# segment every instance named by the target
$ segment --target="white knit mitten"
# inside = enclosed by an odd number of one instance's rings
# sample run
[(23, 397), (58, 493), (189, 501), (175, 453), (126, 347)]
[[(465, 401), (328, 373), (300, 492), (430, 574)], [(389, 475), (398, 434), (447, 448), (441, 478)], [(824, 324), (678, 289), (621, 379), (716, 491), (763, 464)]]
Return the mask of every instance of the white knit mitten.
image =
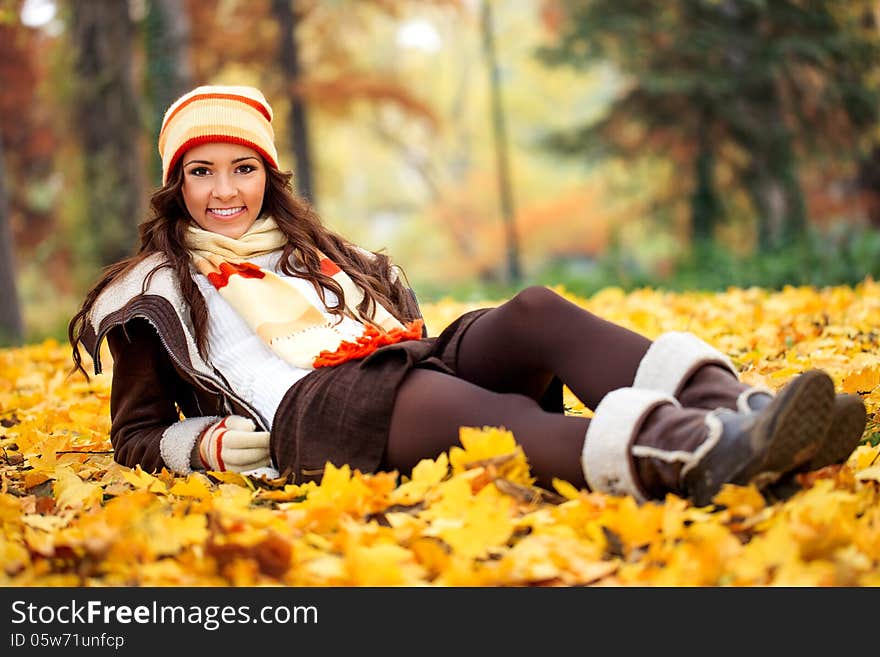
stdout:
[(249, 419), (236, 415), (230, 415), (207, 427), (201, 434), (197, 442), (198, 460), (206, 470), (243, 472), (271, 466), (269, 443), (269, 433), (264, 431), (255, 431), (255, 423)]

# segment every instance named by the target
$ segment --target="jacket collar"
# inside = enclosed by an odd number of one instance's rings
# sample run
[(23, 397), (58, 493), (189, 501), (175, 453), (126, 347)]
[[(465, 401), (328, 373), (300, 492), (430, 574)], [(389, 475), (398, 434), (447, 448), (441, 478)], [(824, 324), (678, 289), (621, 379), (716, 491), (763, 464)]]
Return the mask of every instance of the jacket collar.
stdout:
[(214, 370), (200, 357), (196, 346), (195, 335), (188, 307), (184, 300), (177, 277), (163, 254), (156, 253), (149, 256), (107, 286), (97, 298), (87, 318), (86, 330), (83, 337), (83, 343), (93, 359), (96, 374), (101, 372), (100, 353), (101, 344), (108, 331), (136, 317), (144, 318), (154, 326), (170, 355), (180, 366), (194, 374), (215, 378)]

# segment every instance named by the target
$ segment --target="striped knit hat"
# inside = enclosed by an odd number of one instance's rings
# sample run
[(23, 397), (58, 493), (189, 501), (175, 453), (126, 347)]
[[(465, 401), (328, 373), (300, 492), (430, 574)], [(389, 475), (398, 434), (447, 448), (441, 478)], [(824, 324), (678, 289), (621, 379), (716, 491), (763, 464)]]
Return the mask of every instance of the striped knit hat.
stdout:
[(171, 105), (165, 114), (159, 136), (158, 147), (162, 160), (164, 185), (175, 164), (186, 151), (201, 144), (218, 141), (239, 144), (254, 148), (271, 166), (279, 167), (272, 125), (273, 112), (268, 102), (257, 88), (245, 86), (200, 86), (181, 97)]

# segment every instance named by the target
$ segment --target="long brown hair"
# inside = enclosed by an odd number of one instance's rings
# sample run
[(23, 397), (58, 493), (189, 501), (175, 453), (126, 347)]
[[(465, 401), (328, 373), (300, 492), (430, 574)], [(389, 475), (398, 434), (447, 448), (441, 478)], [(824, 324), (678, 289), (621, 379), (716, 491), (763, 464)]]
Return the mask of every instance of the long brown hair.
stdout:
[[(384, 306), (402, 321), (415, 319), (406, 315), (406, 290), (400, 278), (392, 283), (392, 263), (388, 256), (375, 252), (364, 253), (339, 235), (328, 229), (307, 202), (294, 194), (291, 181), (293, 172), (283, 172), (266, 163), (267, 180), (261, 215), (272, 216), (289, 241), (282, 249), (281, 269), (285, 274), (311, 281), (326, 306), (325, 288), (331, 290), (339, 298), (339, 304), (327, 309), (341, 318), (345, 304), (344, 292), (339, 284), (320, 270), (320, 253), (324, 254), (354, 280), (366, 293), (357, 311), (370, 318), (376, 303)], [(105, 268), (97, 281), (87, 294), (81, 307), (68, 323), (68, 338), (72, 348), (74, 369), (86, 374), (79, 349), (86, 329), (88, 316), (96, 300), (104, 289), (155, 252), (165, 254), (166, 260), (145, 276), (144, 289), (152, 273), (163, 267), (172, 267), (179, 282), (182, 294), (189, 307), (198, 351), (203, 358), (207, 358), (207, 306), (190, 272), (190, 257), (185, 244), (185, 230), (192, 221), (182, 198), (183, 170), (179, 161), (169, 176), (166, 184), (153, 193), (150, 200), (150, 217), (139, 225), (139, 246), (135, 254)], [(294, 269), (294, 263), (300, 264), (305, 270)]]

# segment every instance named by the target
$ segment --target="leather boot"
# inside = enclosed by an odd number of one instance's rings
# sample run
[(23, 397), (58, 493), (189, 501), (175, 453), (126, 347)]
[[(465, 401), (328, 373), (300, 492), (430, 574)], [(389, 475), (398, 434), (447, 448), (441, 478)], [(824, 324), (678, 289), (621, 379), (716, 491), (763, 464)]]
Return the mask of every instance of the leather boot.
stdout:
[(834, 395), (833, 381), (824, 372), (813, 370), (796, 377), (761, 411), (744, 413), (722, 408), (709, 411), (683, 408), (674, 397), (659, 392), (634, 388), (621, 388), (606, 395), (595, 410), (586, 434), (582, 455), (582, 465), (588, 486), (593, 490), (615, 494), (629, 494), (641, 502), (661, 498), (670, 491), (700, 506), (709, 504), (724, 484), (753, 485), (762, 491), (802, 463), (804, 451), (811, 452), (830, 424)]
[[(634, 384), (636, 388), (648, 388), (674, 395), (683, 407), (707, 409), (726, 408), (743, 413), (760, 411), (772, 402), (775, 393), (766, 388), (747, 385), (739, 380), (736, 369), (728, 357), (693, 334), (684, 332), (669, 332), (661, 335), (654, 341), (640, 364)], [(866, 411), (863, 401), (856, 395), (837, 394), (834, 401), (831, 424), (828, 431), (813, 447), (813, 451), (805, 450), (800, 456), (803, 460), (797, 471), (815, 470), (830, 465), (844, 462), (860, 442), (866, 425)]]

